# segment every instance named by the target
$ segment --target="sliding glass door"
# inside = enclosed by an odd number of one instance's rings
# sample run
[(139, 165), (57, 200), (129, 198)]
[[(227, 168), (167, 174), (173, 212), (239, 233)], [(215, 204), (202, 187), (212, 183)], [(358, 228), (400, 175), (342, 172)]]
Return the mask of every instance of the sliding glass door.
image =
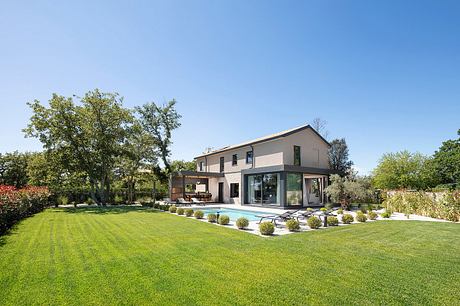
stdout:
[(247, 190), (247, 199), (249, 204), (276, 205), (280, 205), (280, 173), (266, 173), (268, 174), (248, 175), (247, 180), (248, 187)]

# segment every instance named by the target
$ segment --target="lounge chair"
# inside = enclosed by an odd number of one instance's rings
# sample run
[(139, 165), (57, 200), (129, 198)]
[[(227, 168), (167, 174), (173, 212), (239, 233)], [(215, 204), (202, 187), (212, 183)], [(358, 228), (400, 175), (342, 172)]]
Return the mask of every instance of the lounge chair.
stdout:
[(264, 219), (267, 219), (274, 223), (275, 226), (277, 226), (276, 222), (277, 220), (280, 221), (284, 222), (288, 220), (293, 218), (293, 214), (294, 214), (299, 211), (297, 210), (293, 211), (287, 211), (281, 214), (275, 215), (267, 215), (269, 214), (263, 215), (257, 215), (255, 216), (260, 218), (260, 219), (258, 223), (260, 224)]
[(191, 206), (191, 203), (187, 201), (183, 198), (178, 198), (176, 203), (179, 205), (186, 206)]
[(191, 198), (193, 204), (202, 205), (204, 206), (205, 204), (205, 202), (201, 201), (194, 197)]
[(298, 222), (299, 220), (300, 219), (304, 219), (305, 221), (307, 220), (314, 215), (314, 212), (312, 211), (299, 211), (294, 214), (293, 213), (293, 217), (297, 219)]

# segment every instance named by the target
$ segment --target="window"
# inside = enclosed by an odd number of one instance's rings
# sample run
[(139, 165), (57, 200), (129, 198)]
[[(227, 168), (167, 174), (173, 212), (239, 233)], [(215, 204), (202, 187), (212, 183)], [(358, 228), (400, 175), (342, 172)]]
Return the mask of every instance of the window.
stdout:
[(230, 186), (230, 197), (233, 198), (238, 198), (239, 196), (239, 184), (237, 183), (231, 183)]
[(220, 171), (221, 173), (224, 172), (224, 157), (220, 157)]
[(294, 146), (294, 165), (296, 166), (300, 166), (301, 164), (301, 150), (300, 146)]
[(253, 151), (250, 151), (246, 152), (246, 164), (252, 164), (253, 160)]
[(203, 161), (200, 161), (199, 166), (199, 171), (203, 171), (203, 167), (204, 163)]
[(238, 157), (237, 154), (234, 154), (232, 157), (232, 166), (236, 166), (238, 161)]
[(287, 173), (287, 181), (286, 192), (287, 204), (290, 205), (302, 205), (302, 174), (294, 173)]

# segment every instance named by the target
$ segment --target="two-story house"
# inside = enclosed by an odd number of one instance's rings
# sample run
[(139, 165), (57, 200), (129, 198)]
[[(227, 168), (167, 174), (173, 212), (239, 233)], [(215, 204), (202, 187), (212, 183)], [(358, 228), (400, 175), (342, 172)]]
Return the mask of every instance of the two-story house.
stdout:
[(240, 205), (256, 205), (286, 208), (291, 207), (304, 207), (322, 205), (326, 200), (323, 189), (327, 186), (328, 176), (331, 172), (328, 161), (328, 151), (330, 144), (317, 132), (309, 124), (296, 128), (205, 153), (195, 158), (197, 167), (195, 171), (182, 171), (172, 175), (170, 194), (172, 200), (182, 197), (186, 199), (193, 197), (219, 203), (232, 203)]

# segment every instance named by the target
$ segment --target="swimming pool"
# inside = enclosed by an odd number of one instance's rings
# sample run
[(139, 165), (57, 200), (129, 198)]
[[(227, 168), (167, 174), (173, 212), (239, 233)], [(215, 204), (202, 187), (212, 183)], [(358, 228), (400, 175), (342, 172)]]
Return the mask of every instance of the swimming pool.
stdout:
[(239, 218), (241, 217), (245, 217), (246, 218), (250, 221), (259, 221), (261, 217), (255, 217), (258, 215), (263, 215), (267, 214), (272, 215), (276, 215), (276, 213), (267, 212), (261, 211), (253, 211), (236, 209), (224, 208), (205, 208), (200, 210), (204, 211), (205, 217), (209, 214), (213, 213), (214, 214), (225, 215), (229, 216), (230, 220), (235, 221)]

